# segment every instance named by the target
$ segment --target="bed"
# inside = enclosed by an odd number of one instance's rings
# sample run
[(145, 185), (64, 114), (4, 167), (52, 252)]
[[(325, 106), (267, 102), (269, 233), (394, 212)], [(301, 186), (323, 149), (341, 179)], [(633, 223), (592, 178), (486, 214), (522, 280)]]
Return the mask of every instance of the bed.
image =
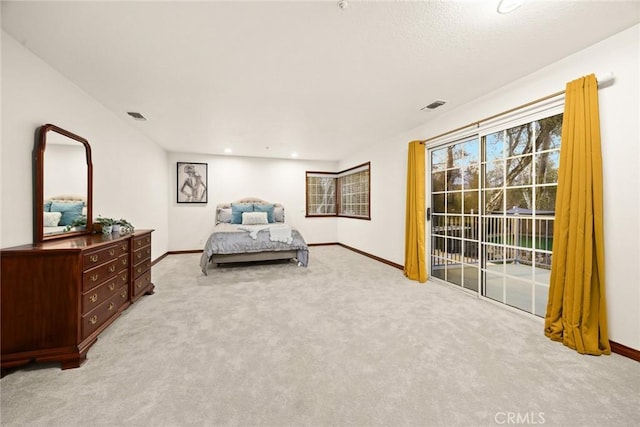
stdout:
[(43, 209), (44, 207), (43, 218), (43, 235), (50, 235), (79, 230), (78, 226), (86, 227), (86, 221), (80, 221), (85, 219), (87, 214), (86, 201), (85, 197), (77, 195), (57, 195), (44, 200)]
[(293, 259), (297, 261), (298, 265), (306, 267), (308, 263), (308, 246), (299, 231), (285, 223), (283, 205), (279, 203), (273, 203), (257, 198), (244, 198), (234, 202), (217, 205), (216, 209), (215, 226), (204, 247), (200, 262), (201, 271), (207, 276), (209, 263), (216, 264), (272, 260)]

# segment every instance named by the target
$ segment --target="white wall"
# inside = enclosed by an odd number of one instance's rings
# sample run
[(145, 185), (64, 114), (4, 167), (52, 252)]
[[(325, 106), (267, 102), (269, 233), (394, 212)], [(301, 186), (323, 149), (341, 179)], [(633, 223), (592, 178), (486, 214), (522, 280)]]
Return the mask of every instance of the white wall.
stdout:
[[(305, 218), (305, 171), (336, 171), (337, 162), (256, 158), (225, 156), (197, 155), (182, 153), (170, 153), (168, 157), (168, 168), (172, 183), (168, 192), (169, 202), (169, 248), (173, 251), (202, 249), (214, 226), (216, 204), (230, 202), (246, 197), (257, 197), (268, 201), (282, 203), (285, 208), (285, 222), (299, 229), (307, 243), (332, 243), (337, 241), (336, 218)], [(177, 203), (177, 162), (192, 162), (208, 164), (208, 204)]]
[(340, 162), (340, 170), (345, 170), (363, 163), (370, 161), (370, 207), (371, 221), (352, 218), (338, 218), (338, 238), (339, 242), (400, 265), (404, 265), (404, 249), (406, 186), (407, 139), (400, 145), (396, 144), (389, 146), (384, 143), (371, 146), (364, 152), (359, 153), (347, 160)]
[(36, 129), (43, 124), (51, 123), (86, 138), (91, 143), (93, 162), (93, 200), (94, 215), (124, 217), (141, 229), (154, 228), (152, 254), (153, 259), (165, 254), (168, 246), (168, 197), (166, 189), (169, 177), (166, 152), (153, 142), (111, 112), (25, 48), (6, 33), (2, 32), (1, 73), (2, 100), (1, 163), (1, 195), (0, 246), (7, 247), (33, 242), (32, 157)]
[(359, 249), (404, 265), (404, 211), (407, 145), (411, 140), (428, 138), (434, 136), (564, 89), (567, 82), (591, 73), (601, 75), (611, 72), (615, 75), (614, 85), (599, 90), (604, 177), (606, 284), (610, 339), (634, 349), (640, 349), (640, 248), (640, 189), (639, 147), (640, 87), (640, 26), (636, 26), (555, 63), (500, 90), (454, 110), (419, 127), (384, 141), (341, 162), (341, 168), (372, 160), (372, 219), (370, 223), (339, 219), (338, 238), (340, 242), (353, 245)]

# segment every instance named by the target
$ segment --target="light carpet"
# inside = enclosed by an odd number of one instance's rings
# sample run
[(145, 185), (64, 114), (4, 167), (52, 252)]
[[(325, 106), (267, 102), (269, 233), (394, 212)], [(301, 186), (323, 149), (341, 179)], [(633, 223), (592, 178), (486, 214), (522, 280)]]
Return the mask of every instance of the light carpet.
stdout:
[(202, 276), (198, 264), (200, 254), (170, 255), (151, 269), (157, 292), (138, 301), (98, 338), (82, 368), (62, 371), (54, 364), (27, 367), (9, 374), (0, 381), (2, 426), (486, 426), (541, 423), (550, 426), (627, 426), (637, 424), (639, 415), (640, 364), (618, 355), (596, 357), (581, 355), (545, 337), (541, 320), (477, 298), (452, 287), (434, 283), (421, 284), (406, 279), (399, 270), (338, 246), (311, 247), (309, 268), (298, 267), (292, 262), (211, 268), (208, 276)]

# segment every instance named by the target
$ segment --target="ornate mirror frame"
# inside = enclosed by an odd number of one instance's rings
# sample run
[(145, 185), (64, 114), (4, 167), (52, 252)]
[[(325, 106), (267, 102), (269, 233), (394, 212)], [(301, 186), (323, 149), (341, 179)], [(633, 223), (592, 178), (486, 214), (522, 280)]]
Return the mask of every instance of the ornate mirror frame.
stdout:
[[(35, 173), (34, 186), (34, 242), (39, 243), (50, 240), (59, 239), (88, 234), (92, 234), (92, 167), (91, 148), (89, 143), (86, 139), (66, 130), (51, 124), (45, 124), (38, 129), (36, 140), (36, 147), (34, 151), (34, 169)], [(81, 165), (86, 168), (86, 199), (85, 203), (87, 223), (84, 229), (73, 229), (69, 231), (62, 231), (50, 234), (44, 232), (45, 181), (45, 172), (46, 168), (45, 161), (45, 156), (48, 139), (52, 137), (54, 132), (56, 137), (63, 136), (69, 140), (64, 143), (73, 145), (76, 143), (81, 144), (84, 149), (86, 157), (86, 164)], [(64, 174), (66, 169), (54, 171), (57, 174)]]

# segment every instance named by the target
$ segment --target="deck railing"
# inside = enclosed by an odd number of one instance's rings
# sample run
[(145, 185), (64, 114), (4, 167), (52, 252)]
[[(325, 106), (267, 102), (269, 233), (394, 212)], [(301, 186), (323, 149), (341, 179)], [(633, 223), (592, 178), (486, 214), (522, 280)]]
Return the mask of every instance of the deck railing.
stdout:
[(482, 219), (482, 245), (480, 241), (480, 220), (479, 216), (437, 216), (432, 217), (431, 240), (432, 265), (456, 263), (477, 264), (483, 249), (486, 262), (497, 263), (518, 263), (526, 265), (534, 265), (538, 268), (550, 269), (552, 254), (554, 218), (517, 215), (505, 215), (487, 216)]

